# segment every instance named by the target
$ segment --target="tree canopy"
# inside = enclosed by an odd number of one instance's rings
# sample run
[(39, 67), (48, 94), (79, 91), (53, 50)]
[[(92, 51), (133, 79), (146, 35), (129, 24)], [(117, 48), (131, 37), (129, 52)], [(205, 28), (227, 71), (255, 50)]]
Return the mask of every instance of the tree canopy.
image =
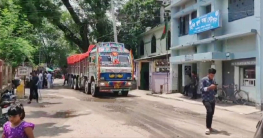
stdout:
[[(40, 26), (44, 18), (45, 18), (51, 23), (63, 32), (66, 39), (73, 43), (77, 46), (84, 52), (86, 52), (91, 42), (92, 44), (95, 40), (100, 41), (110, 41), (113, 39), (107, 34), (112, 34), (112, 27), (110, 22), (106, 15), (106, 13), (109, 8), (110, 4), (109, 5), (110, 0), (75, 0), (77, 1), (61, 0), (19, 0), (19, 4), (23, 7), (23, 12), (27, 14), (28, 20), (36, 27)], [(66, 10), (61, 7), (65, 7), (67, 10), (66, 14), (65, 11)]]
[(133, 50), (134, 52), (135, 57), (137, 57), (139, 43), (141, 38), (140, 34), (141, 34), (145, 31), (146, 27), (154, 27), (160, 24), (160, 7), (161, 5), (154, 0), (131, 0), (125, 4), (120, 10), (118, 14), (118, 19), (121, 23), (121, 25), (119, 28), (119, 34), (118, 36), (120, 41), (126, 44), (126, 47)]

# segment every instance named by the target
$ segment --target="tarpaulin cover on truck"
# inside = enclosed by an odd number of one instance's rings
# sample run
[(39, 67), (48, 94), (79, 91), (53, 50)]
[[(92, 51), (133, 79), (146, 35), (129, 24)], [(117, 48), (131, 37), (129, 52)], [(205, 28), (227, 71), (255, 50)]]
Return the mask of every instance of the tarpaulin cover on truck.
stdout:
[(68, 57), (67, 58), (67, 63), (69, 64), (73, 64), (78, 62), (84, 59), (89, 56), (90, 53), (95, 46), (96, 45), (90, 45), (87, 52), (82, 54), (78, 54), (72, 55)]

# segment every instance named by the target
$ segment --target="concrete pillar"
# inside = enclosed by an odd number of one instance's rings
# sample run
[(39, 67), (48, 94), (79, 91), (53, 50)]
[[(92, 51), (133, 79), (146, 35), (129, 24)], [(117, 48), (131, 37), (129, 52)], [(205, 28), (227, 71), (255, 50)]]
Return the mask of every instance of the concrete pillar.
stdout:
[(258, 28), (260, 28), (258, 32), (259, 34), (256, 35), (257, 52), (256, 61), (256, 108), (260, 109), (261, 111), (263, 108), (262, 109), (263, 94), (262, 96), (263, 90), (263, 84), (262, 86), (263, 80), (263, 68), (262, 64), (263, 60), (263, 49), (261, 45), (261, 42), (263, 42), (263, 35), (262, 37), (263, 31), (263, 3), (262, 1), (258, 1), (260, 6), (257, 8), (255, 10), (259, 8), (260, 10), (260, 16), (259, 14), (260, 19), (260, 23), (257, 25), (261, 26)]
[(152, 61), (150, 62), (149, 63), (149, 89), (151, 92), (152, 88), (152, 82), (153, 84), (152, 80), (153, 68), (153, 63), (155, 62)]
[[(171, 46), (174, 46), (178, 45), (179, 30), (179, 23), (178, 19), (172, 17), (171, 22)], [(171, 11), (171, 16), (173, 16), (178, 10), (176, 8), (172, 8)]]
[(234, 83), (238, 85), (239, 87), (240, 85), (240, 77), (239, 66), (235, 66), (234, 69)]
[(198, 65), (198, 71), (199, 77), (200, 79), (206, 76), (207, 76), (208, 72), (208, 69), (211, 68), (211, 62), (199, 62)]
[(169, 87), (170, 93), (174, 93), (174, 92), (178, 91), (178, 81), (182, 81), (180, 80), (178, 80), (178, 65), (176, 64), (171, 64), (170, 67), (170, 82), (171, 86), (170, 84)]
[(215, 61), (213, 65), (214, 65), (214, 67), (216, 70), (215, 78), (216, 82), (220, 88), (222, 85), (222, 75), (223, 77), (222, 71), (223, 67), (222, 69), (222, 61)]

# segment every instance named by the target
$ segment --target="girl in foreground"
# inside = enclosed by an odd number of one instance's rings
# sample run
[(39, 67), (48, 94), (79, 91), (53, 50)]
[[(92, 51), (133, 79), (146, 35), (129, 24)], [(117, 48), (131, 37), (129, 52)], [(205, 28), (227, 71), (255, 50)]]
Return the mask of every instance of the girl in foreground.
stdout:
[(3, 129), (3, 133), (2, 138), (35, 138), (33, 133), (34, 125), (34, 124), (27, 122), (26, 123), (23, 119), (25, 118), (25, 112), (22, 104), (14, 104), (13, 106), (12, 104), (10, 108), (9, 108), (7, 113), (9, 117), (9, 121), (4, 124)]

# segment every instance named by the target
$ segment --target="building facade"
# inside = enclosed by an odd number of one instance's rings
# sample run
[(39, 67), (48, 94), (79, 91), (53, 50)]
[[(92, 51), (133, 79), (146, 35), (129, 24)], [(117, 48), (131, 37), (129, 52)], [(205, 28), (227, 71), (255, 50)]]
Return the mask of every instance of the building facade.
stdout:
[(160, 25), (151, 29), (150, 28), (144, 32), (141, 36), (140, 44), (138, 50), (139, 58), (135, 60), (136, 64), (136, 71), (137, 85), (139, 89), (152, 91), (153, 93), (168, 92), (169, 86), (171, 85), (170, 82), (170, 74), (169, 76), (170, 68), (169, 57), (170, 57), (171, 37), (171, 33), (169, 30), (166, 37), (167, 38), (161, 39), (162, 33), (163, 35), (164, 24), (160, 24)]
[(260, 17), (260, 4), (263, 4), (258, 0), (172, 0), (171, 5), (168, 7), (171, 11), (171, 37), (170, 78), (170, 82), (180, 82), (175, 85), (170, 86), (170, 89), (176, 89), (182, 91), (184, 86), (191, 81), (190, 80), (188, 73), (192, 71), (197, 71), (199, 78), (206, 76), (208, 68), (215, 68), (217, 71), (215, 78), (219, 86), (231, 84), (237, 84), (240, 89), (246, 91), (249, 95), (249, 100), (256, 103), (261, 108), (262, 98), (263, 100), (261, 92), (263, 88), (260, 83), (261, 76), (263, 76), (263, 69), (261, 66), (262, 49), (260, 43), (261, 39), (260, 34), (262, 27), (259, 25), (263, 23)]

